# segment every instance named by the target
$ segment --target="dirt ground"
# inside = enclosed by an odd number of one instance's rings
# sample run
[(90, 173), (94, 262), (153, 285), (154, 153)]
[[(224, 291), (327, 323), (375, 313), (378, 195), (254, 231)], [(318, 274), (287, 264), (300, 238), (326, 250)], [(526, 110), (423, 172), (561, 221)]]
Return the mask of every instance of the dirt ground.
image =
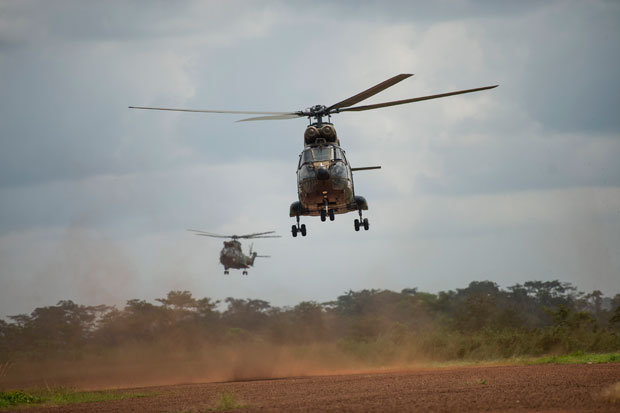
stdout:
[(225, 392), (233, 394), (237, 402), (244, 404), (243, 412), (296, 411), (434, 411), (457, 412), (477, 411), (598, 412), (620, 412), (620, 363), (613, 364), (461, 367), (410, 370), (405, 371), (258, 380), (218, 383), (187, 384), (131, 389), (126, 391), (153, 393), (148, 397), (124, 400), (27, 409), (28, 412), (203, 412), (214, 407), (217, 399)]

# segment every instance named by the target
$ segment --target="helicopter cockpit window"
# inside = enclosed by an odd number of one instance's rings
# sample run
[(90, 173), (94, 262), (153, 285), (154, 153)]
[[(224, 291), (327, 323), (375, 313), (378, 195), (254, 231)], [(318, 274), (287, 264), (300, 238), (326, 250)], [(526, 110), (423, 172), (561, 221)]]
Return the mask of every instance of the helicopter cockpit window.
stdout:
[(332, 148), (330, 147), (324, 147), (322, 148), (312, 148), (314, 159), (316, 161), (324, 161), (333, 159), (333, 155)]
[(302, 155), (302, 163), (305, 163), (319, 161), (326, 161), (334, 159), (333, 152), (331, 147), (322, 147), (316, 148), (309, 148), (304, 151)]
[(302, 157), (301, 162), (303, 164), (308, 163), (313, 161), (312, 153), (311, 149), (307, 149), (302, 153)]

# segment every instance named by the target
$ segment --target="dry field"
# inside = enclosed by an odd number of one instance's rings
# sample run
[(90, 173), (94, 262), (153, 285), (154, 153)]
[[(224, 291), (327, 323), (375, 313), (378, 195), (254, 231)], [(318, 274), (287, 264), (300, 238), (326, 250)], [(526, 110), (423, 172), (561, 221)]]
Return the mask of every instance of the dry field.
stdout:
[(201, 412), (212, 411), (223, 394), (232, 395), (237, 403), (244, 406), (237, 410), (245, 412), (298, 411), (426, 411), (465, 412), (469, 411), (612, 412), (620, 412), (620, 363), (605, 364), (457, 367), (370, 373), (240, 381), (232, 382), (184, 384), (133, 389), (127, 391), (150, 393), (149, 397), (93, 403), (27, 408), (27, 412), (124, 412), (128, 411), (147, 412)]

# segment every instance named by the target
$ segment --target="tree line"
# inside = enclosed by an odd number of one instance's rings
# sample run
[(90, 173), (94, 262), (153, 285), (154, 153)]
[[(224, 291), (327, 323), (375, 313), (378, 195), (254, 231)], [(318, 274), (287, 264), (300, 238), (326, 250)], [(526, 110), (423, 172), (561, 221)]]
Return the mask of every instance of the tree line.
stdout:
[(123, 308), (105, 305), (85, 306), (66, 300), (0, 321), (0, 362), (11, 360), (79, 357), (84, 354), (104, 351), (129, 345), (167, 342), (188, 349), (209, 346), (261, 345), (270, 344), (285, 345), (334, 344), (344, 351), (363, 357), (400, 348), (415, 348), (417, 353), (438, 359), (489, 356), (509, 356), (574, 351), (620, 351), (620, 294), (607, 298), (601, 291), (581, 292), (571, 283), (555, 281), (530, 281), (503, 289), (492, 281), (473, 281), (465, 288), (434, 293), (422, 292), (415, 288), (407, 288), (399, 292), (377, 289), (349, 291), (328, 302), (305, 301), (290, 307), (277, 307), (264, 300), (227, 298), (222, 302), (208, 298), (196, 298), (188, 291), (172, 291), (153, 303), (137, 299), (129, 300)]

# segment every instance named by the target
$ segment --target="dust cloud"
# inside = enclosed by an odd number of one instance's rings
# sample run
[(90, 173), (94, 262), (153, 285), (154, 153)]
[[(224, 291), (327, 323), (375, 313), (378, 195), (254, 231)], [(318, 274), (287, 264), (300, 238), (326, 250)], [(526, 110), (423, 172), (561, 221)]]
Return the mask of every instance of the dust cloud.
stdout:
[(279, 308), (259, 299), (225, 298), (226, 310), (218, 310), (222, 303), (207, 297), (195, 299), (189, 291), (170, 291), (165, 298), (156, 298), (156, 304), (138, 299), (129, 300), (122, 309), (111, 306), (85, 306), (65, 299), (54, 306), (37, 308), (29, 314), (10, 317), (10, 322), (0, 321), (0, 388), (71, 386), (86, 389), (135, 387), (197, 382), (216, 382), (420, 368), (432, 362), (496, 360), (546, 355), (617, 352), (620, 346), (620, 294), (609, 298), (601, 290), (585, 294), (569, 283), (554, 281), (530, 281), (503, 289), (492, 281), (473, 281), (465, 288), (433, 294), (407, 288), (399, 293), (387, 290), (350, 291), (327, 303), (302, 302), (293, 307)]
[(8, 388), (31, 387), (69, 387), (83, 389), (128, 388), (189, 383), (237, 381), (323, 375), (361, 373), (375, 371), (387, 371), (424, 366), (423, 358), (418, 356), (418, 361), (412, 361), (410, 350), (403, 349), (400, 355), (390, 357), (390, 361), (380, 366), (375, 362), (363, 362), (345, 353), (334, 344), (296, 345), (279, 346), (275, 344), (222, 346), (205, 346), (192, 350), (179, 348), (169, 344), (137, 344), (95, 354), (86, 355), (74, 360), (30, 360), (10, 364), (0, 381), (0, 387)]

